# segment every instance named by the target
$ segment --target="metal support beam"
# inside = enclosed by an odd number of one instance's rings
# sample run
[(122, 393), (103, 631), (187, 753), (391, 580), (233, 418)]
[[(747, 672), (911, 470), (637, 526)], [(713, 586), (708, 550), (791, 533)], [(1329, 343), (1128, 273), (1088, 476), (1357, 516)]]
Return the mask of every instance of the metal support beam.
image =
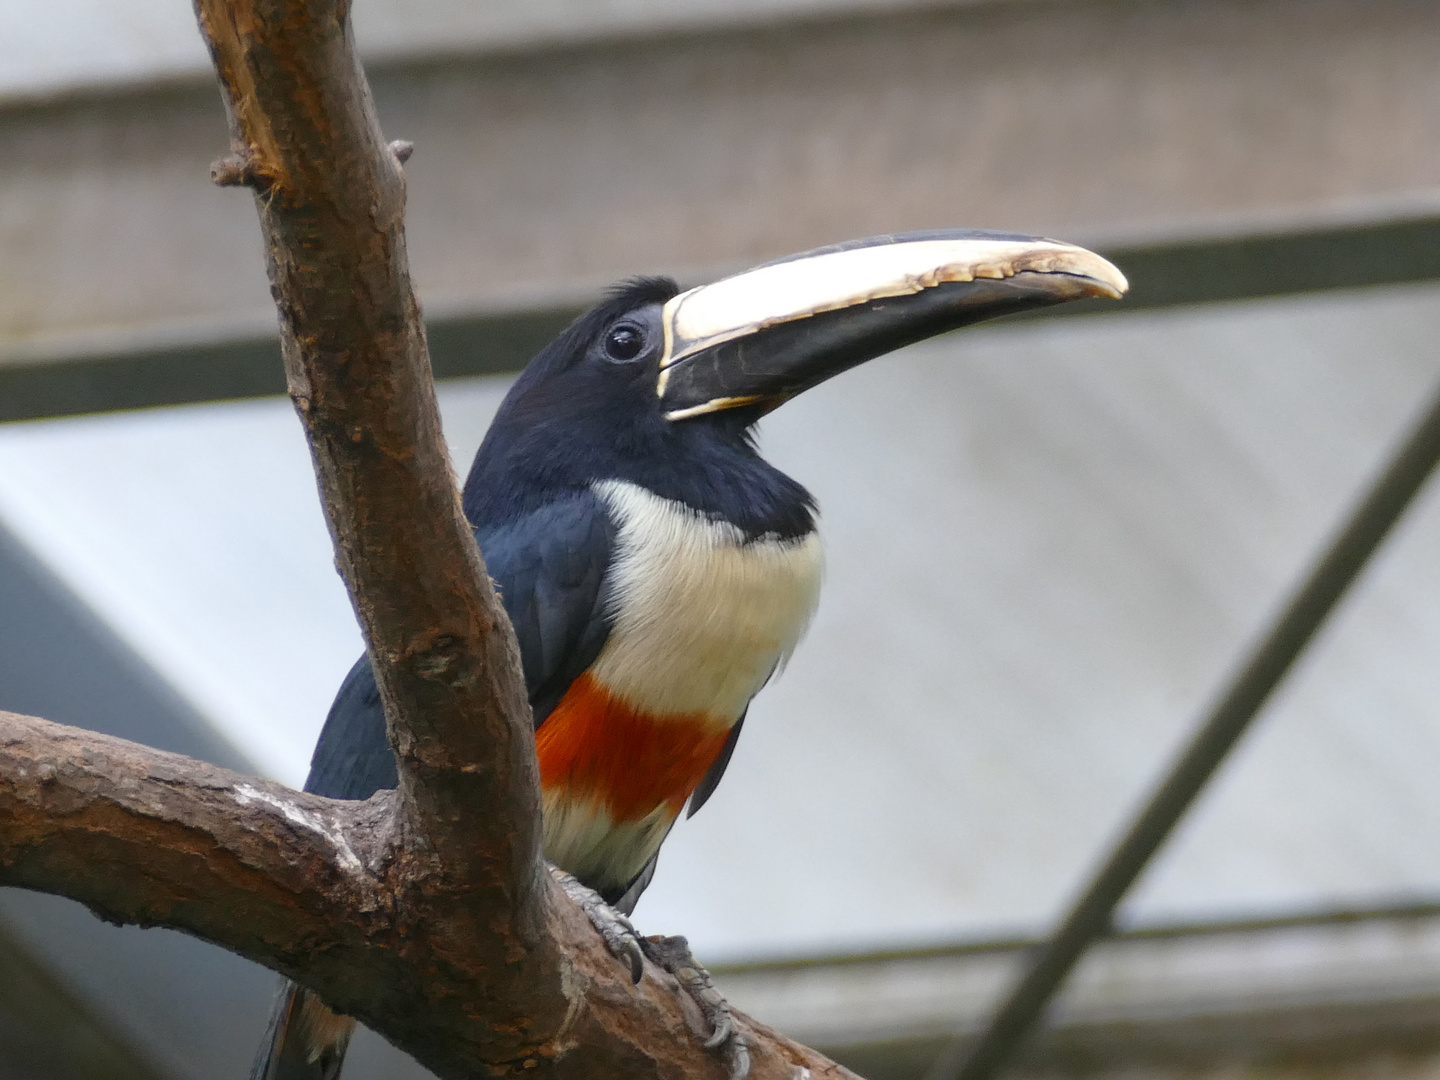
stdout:
[[(1125, 270), (1133, 286), (1121, 309), (1106, 301), (1081, 301), (1025, 317), (1049, 319), (1150, 308), (1440, 279), (1440, 218), (1422, 218), (1162, 244), (1107, 248), (1103, 252)], [(99, 352), (26, 363), (0, 363), (0, 422), (175, 404), (276, 395), (285, 392), (278, 340), (273, 334), (249, 335), (227, 340), (158, 346), (116, 344)], [(579, 306), (433, 319), (427, 329), (432, 363), (439, 379), (517, 371), (580, 310)]]
[[(1015, 1073), (1026, 1078), (1145, 1076), (1154, 1080), (1194, 1080), (1198, 1077), (1275, 1078), (1274, 1062), (1324, 1062), (1323, 1077), (1421, 1077), (1440, 1045), (1440, 906), (1417, 905), (1375, 909), (1321, 911), (1274, 919), (1153, 926), (1111, 934), (1087, 954), (1043, 1031), (1038, 1033)], [(869, 1080), (921, 1080), (931, 1062), (958, 1034), (977, 1035), (988, 1008), (1038, 941), (978, 941), (866, 954), (802, 957), (711, 968), (731, 1003), (825, 1052)], [(1377, 1056), (1384, 1064), (1365, 1068)]]
[(1057, 931), (1034, 956), (1025, 973), (1003, 1001), (977, 1042), (958, 1042), (933, 1066), (929, 1080), (991, 1080), (1011, 1061), (1085, 951), (1112, 928), (1115, 909), (1328, 618), (1425, 483), (1440, 458), (1440, 397), (1438, 393), (1420, 422), (1405, 439), (1254, 651), (1235, 675), (1186, 748), (1086, 886)]

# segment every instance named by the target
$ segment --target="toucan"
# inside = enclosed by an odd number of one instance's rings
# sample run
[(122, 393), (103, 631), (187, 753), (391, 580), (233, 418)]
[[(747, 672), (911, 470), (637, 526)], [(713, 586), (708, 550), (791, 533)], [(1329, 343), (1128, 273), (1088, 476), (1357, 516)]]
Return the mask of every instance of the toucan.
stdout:
[[(865, 238), (794, 255), (682, 292), (670, 278), (642, 277), (620, 284), (540, 352), (513, 383), (477, 453), (463, 489), (463, 507), (517, 637), (534, 724), (541, 785), (544, 853), (610, 945), (641, 973), (628, 915), (655, 872), (660, 846), (683, 811), (693, 814), (710, 798), (728, 767), (751, 700), (795, 649), (817, 604), (823, 568), (815, 502), (803, 486), (762, 459), (755, 442), (756, 421), (792, 397), (849, 368), (911, 343), (988, 318), (1087, 297), (1119, 298), (1128, 288), (1120, 270), (1084, 248), (1024, 235), (964, 230), (936, 230)], [(370, 661), (362, 656), (342, 684), (318, 740), (305, 790), (336, 799), (364, 799), (398, 781)], [(252, 1080), (331, 1080), (338, 1074), (353, 1025), (307, 991), (284, 983)], [(728, 1048), (732, 1075), (744, 1073), (744, 1045), (728, 1028), (728, 1011), (679, 938), (682, 960), (646, 952), (673, 972), (682, 970), (716, 1031), (707, 1045)]]

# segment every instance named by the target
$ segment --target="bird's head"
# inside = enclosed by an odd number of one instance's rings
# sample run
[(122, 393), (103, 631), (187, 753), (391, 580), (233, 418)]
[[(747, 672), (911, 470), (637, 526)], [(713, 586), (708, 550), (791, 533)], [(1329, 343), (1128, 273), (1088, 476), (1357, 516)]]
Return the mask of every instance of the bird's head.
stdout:
[(659, 491), (671, 486), (668, 477), (695, 484), (698, 453), (711, 468), (723, 468), (724, 449), (753, 454), (750, 429), (763, 414), (836, 374), (905, 345), (982, 320), (1084, 297), (1120, 297), (1128, 288), (1122, 273), (1106, 260), (1082, 248), (1036, 237), (976, 231), (944, 230), (867, 238), (795, 255), (683, 292), (668, 278), (642, 278), (625, 283), (576, 321), (538, 355), (516, 382), (495, 419), (467, 485), (467, 511), (473, 501), (471, 489), (487, 482), (536, 490), (582, 486), (596, 479), (627, 477)]

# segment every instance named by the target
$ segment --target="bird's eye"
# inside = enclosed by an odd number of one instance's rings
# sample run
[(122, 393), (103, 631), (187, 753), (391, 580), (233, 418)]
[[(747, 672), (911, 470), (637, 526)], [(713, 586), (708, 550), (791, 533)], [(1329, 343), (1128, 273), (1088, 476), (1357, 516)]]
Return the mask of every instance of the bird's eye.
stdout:
[(633, 360), (641, 353), (645, 346), (645, 334), (641, 328), (631, 323), (619, 323), (611, 328), (605, 337), (604, 346), (606, 354), (612, 360), (622, 362)]

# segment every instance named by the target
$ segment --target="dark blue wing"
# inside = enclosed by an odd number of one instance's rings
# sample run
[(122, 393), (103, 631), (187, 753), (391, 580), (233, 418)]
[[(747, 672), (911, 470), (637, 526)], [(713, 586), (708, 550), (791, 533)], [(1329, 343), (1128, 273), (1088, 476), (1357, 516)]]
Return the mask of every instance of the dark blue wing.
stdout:
[[(588, 668), (603, 647), (610, 628), (605, 609), (605, 574), (614, 544), (614, 528), (604, 506), (587, 490), (552, 503), (502, 528), (475, 531), (486, 563), (517, 634), (527, 688), (537, 728), (544, 721), (574, 679)], [(395, 764), (386, 739), (384, 714), (368, 659), (362, 656), (341, 685), (317, 744), (305, 790), (334, 798), (363, 799), (398, 782)]]
[(347, 675), (332, 705), (313, 754), (310, 772), (303, 790), (335, 798), (364, 800), (378, 790), (396, 787), (398, 780), (396, 766), (387, 741), (384, 716), (376, 683), (367, 657), (363, 654)]
[(602, 502), (588, 490), (535, 511), (511, 526), (476, 535), (488, 567), (516, 633), (528, 692), (537, 729), (543, 723), (575, 678), (589, 668), (603, 647), (610, 630), (605, 580), (614, 544), (615, 528)]
[(733, 726), (720, 752), (690, 797), (687, 818), (692, 817), (709, 799), (714, 792), (723, 776), (734, 752), (746, 716), (748, 712), (748, 707)]

